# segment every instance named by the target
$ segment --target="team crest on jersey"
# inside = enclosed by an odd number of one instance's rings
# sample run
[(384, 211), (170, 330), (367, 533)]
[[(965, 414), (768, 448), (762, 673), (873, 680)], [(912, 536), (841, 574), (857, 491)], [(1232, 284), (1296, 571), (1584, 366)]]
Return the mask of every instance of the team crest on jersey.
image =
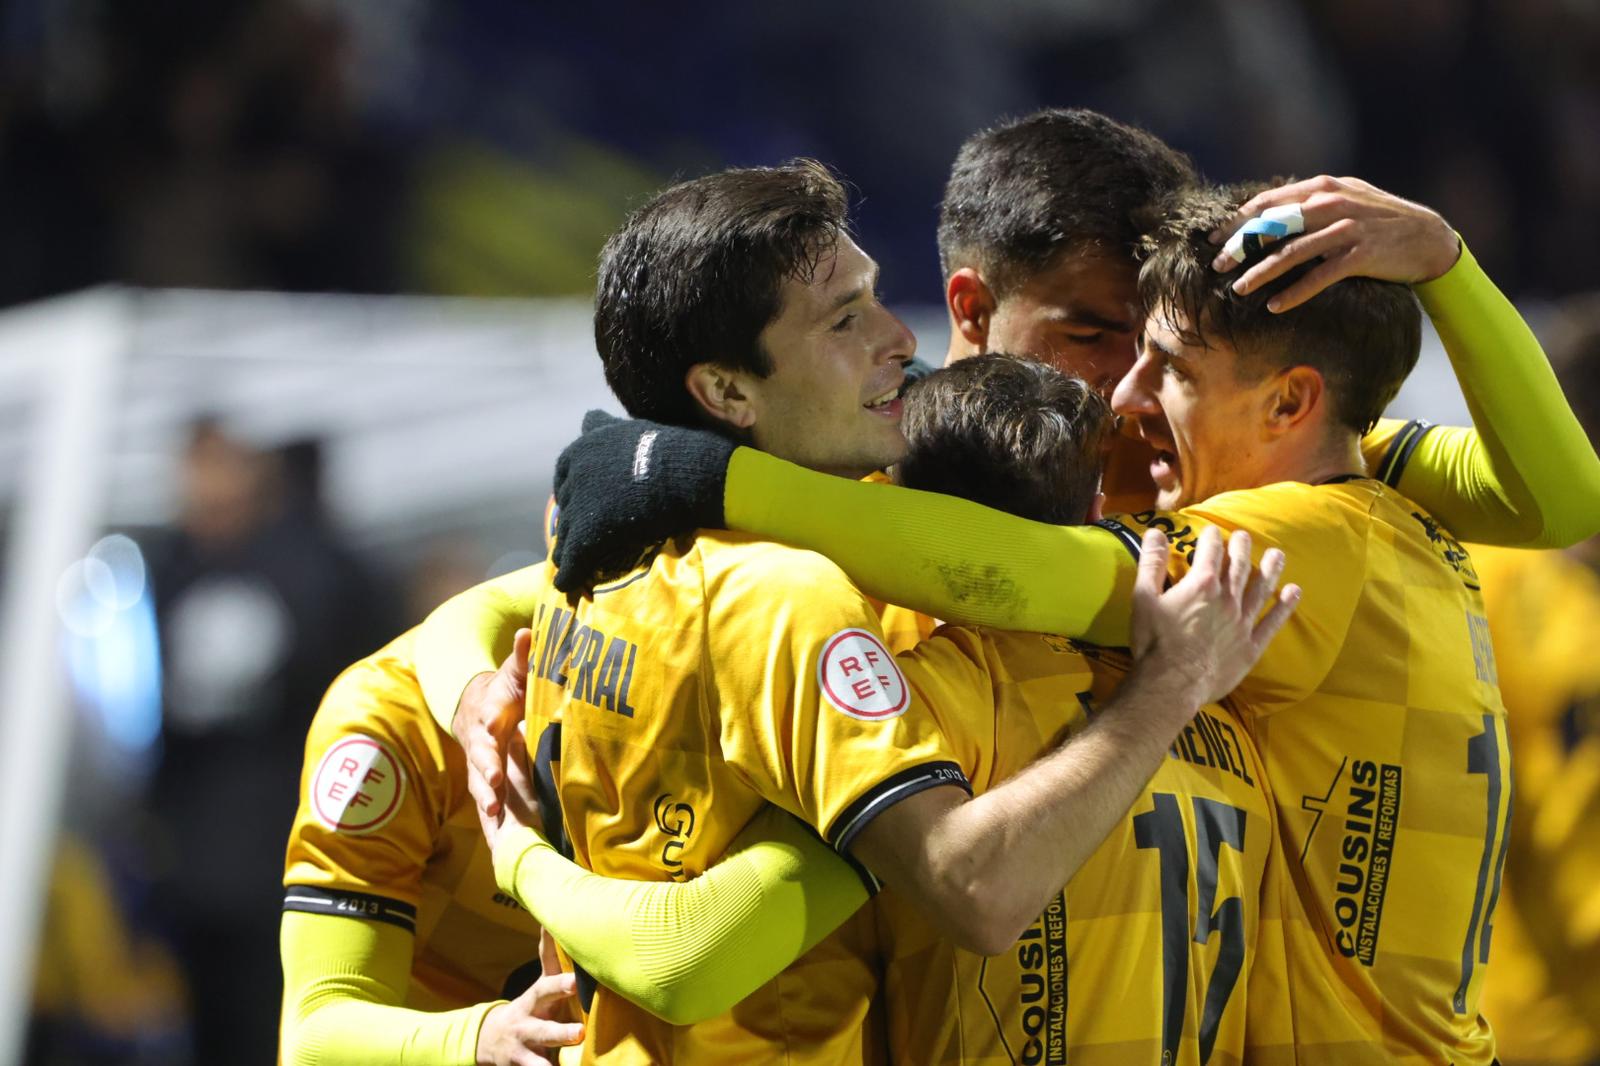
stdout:
[(327, 751), (318, 765), (311, 784), (312, 806), (318, 818), (327, 828), (341, 833), (362, 834), (379, 829), (391, 820), (401, 805), (407, 784), (401, 765), (386, 745), (365, 736), (351, 736), (338, 741)]
[(818, 667), (818, 682), (824, 697), (836, 708), (849, 717), (870, 721), (892, 718), (902, 714), (909, 704), (909, 687), (893, 656), (878, 638), (866, 630), (851, 628), (840, 631), (826, 640)]

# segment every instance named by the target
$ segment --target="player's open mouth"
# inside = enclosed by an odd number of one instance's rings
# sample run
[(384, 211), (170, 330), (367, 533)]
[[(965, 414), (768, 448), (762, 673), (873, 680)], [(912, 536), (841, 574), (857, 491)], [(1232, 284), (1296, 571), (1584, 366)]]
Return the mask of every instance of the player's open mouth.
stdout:
[(1174, 452), (1163, 449), (1157, 449), (1155, 456), (1150, 463), (1150, 474), (1157, 485), (1163, 487), (1170, 484), (1176, 480), (1178, 469), (1178, 459)]
[(900, 399), (903, 389), (903, 383), (862, 405), (868, 410), (881, 415), (899, 418), (902, 406)]

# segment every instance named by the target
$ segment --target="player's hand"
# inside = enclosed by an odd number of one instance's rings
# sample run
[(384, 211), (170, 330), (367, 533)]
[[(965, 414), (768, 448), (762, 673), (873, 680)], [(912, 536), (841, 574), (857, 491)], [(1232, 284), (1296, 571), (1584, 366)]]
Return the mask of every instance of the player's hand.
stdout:
[[(1266, 304), (1274, 313), (1294, 308), (1343, 278), (1362, 276), (1410, 284), (1433, 280), (1448, 271), (1460, 257), (1460, 239), (1442, 217), (1427, 207), (1395, 196), (1353, 177), (1335, 178), (1324, 175), (1262, 192), (1243, 204), (1232, 220), (1211, 234), (1212, 242), (1221, 245), (1239, 226), (1268, 208), (1299, 203), (1304, 221), (1304, 234), (1284, 241), (1234, 281), (1235, 292), (1251, 293), (1303, 262), (1320, 256), (1324, 260)], [(1232, 257), (1219, 254), (1212, 266), (1224, 273), (1238, 265)]]
[(467, 757), (467, 782), (469, 791), (481, 813), (493, 817), (500, 813), (507, 747), (524, 716), (531, 631), (521, 628), (516, 633), (512, 652), (497, 671), (476, 676), (463, 692), (452, 722), (452, 732)]
[(1166, 537), (1159, 529), (1146, 530), (1133, 596), (1132, 651), (1141, 668), (1163, 671), (1203, 703), (1221, 699), (1242, 681), (1299, 602), (1300, 588), (1292, 583), (1274, 596), (1285, 564), (1283, 553), (1275, 548), (1264, 553), (1259, 571), (1252, 565), (1250, 535), (1236, 530), (1225, 544), (1216, 526), (1202, 529), (1188, 573), (1165, 591), (1170, 547)]
[(553, 559), (558, 567), (553, 583), (567, 593), (593, 585), (599, 575), (630, 570), (647, 548), (670, 537), (701, 528), (720, 528), (724, 525), (723, 498), (728, 462), (737, 443), (711, 431), (668, 426), (643, 420), (618, 420), (598, 410), (585, 416), (583, 434), (563, 451), (556, 466), (554, 490), (559, 510)]
[(491, 815), (480, 805), (478, 809), (479, 822), (492, 853), (498, 850), (509, 829), (525, 826), (543, 834), (543, 825), (529, 765), (528, 751), (522, 731), (516, 730), (507, 744), (504, 784), (501, 794), (504, 800), (497, 814)]
[(476, 1058), (478, 1066), (556, 1066), (556, 1056), (551, 1049), (581, 1043), (584, 1025), (570, 1021), (570, 1003), (576, 991), (575, 975), (562, 972), (552, 941), (546, 932), (541, 932), (540, 945), (542, 976), (516, 1000), (495, 1007), (485, 1017), (479, 1031)]

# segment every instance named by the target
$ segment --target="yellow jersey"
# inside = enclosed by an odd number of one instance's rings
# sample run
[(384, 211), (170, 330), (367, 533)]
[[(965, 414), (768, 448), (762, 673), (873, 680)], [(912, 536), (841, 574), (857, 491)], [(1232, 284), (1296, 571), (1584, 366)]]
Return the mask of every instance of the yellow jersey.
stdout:
[[(897, 1063), (1008, 1064), (1239, 1063), (1244, 1051), (1246, 972), (1256, 948), (1263, 871), (1274, 846), (1273, 815), (1255, 748), (1230, 709), (1210, 704), (1186, 727), (1128, 814), (1009, 952), (989, 958), (955, 948), (889, 886), (876, 900), (888, 961), (885, 983), (890, 1042)], [(1127, 653), (1085, 646), (1052, 636), (947, 626), (900, 660), (914, 691), (934, 713), (976, 792), (997, 785), (1087, 725), (1096, 705), (1110, 696), (1128, 668)]]
[(1600, 618), (1600, 575), (1566, 554), (1473, 547), (1498, 663), (1517, 778), (1513, 832), (1495, 927), (1494, 973), (1485, 989), (1482, 1008), (1494, 1024), (1501, 1053), (1507, 1060), (1587, 1065), (1600, 1057), (1600, 834), (1595, 828), (1600, 822), (1600, 656), (1595, 655), (1589, 630)]
[(466, 783), (465, 758), (457, 743), (436, 726), (415, 679), (411, 654), (412, 632), (346, 669), (328, 689), (309, 730), (297, 813), (287, 846), (284, 909), (388, 923), (415, 933), (415, 949), (405, 1006), (428, 1011), (446, 1010), (518, 995), (539, 976), (538, 925), (512, 898), (497, 890), (491, 858)]
[[(932, 786), (967, 784), (931, 716), (920, 705), (885, 643), (874, 608), (825, 557), (739, 534), (705, 532), (663, 546), (639, 569), (572, 602), (553, 588), (548, 565), (535, 609), (528, 686), (528, 742), (546, 827), (559, 827), (552, 840), (584, 867), (606, 876), (652, 880), (690, 879), (714, 863), (753, 814), (770, 802), (803, 819), (844, 854), (864, 825), (894, 802)], [(583, 1061), (865, 1063), (882, 1061), (886, 1051), (880, 1021), (871, 1011), (881, 967), (872, 915), (864, 910), (728, 1013), (697, 1025), (672, 1027), (578, 973), (588, 1024)]]
[(1164, 528), (1179, 550), (1174, 571), (1184, 572), (1200, 529), (1207, 525), (1251, 531), (1256, 553), (1277, 545), (1289, 557), (1285, 578), (1304, 587), (1300, 607), (1232, 697), (1265, 765), (1288, 876), (1276, 879), (1278, 900), (1263, 903), (1263, 912), (1282, 916), (1283, 955), (1268, 965), (1283, 967), (1291, 1026), (1274, 1013), (1262, 1016), (1251, 1039), (1259, 1061), (1341, 1064), (1408, 1062), (1487, 1064), (1494, 1058), (1494, 1038), (1479, 1008), (1507, 842), (1511, 779), (1505, 715), (1477, 577), (1467, 552), (1429, 516), (1380, 481), (1351, 477), (1319, 485), (1290, 482), (1223, 494), (1175, 513), (1144, 513), (1123, 522), (1135, 533), (1150, 524)]

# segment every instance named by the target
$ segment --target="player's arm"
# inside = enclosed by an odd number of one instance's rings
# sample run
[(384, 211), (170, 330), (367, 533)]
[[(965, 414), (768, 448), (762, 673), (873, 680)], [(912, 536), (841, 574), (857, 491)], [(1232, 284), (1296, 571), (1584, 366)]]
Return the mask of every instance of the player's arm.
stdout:
[(480, 584), (454, 596), (435, 608), (418, 628), (414, 653), (417, 678), (434, 719), (445, 732), (449, 731), (468, 686), (494, 673), (511, 647), (515, 631), (532, 617), (540, 584), (541, 566), (525, 567)]
[[(1600, 531), (1600, 460), (1571, 410), (1539, 344), (1517, 311), (1480, 268), (1457, 234), (1434, 212), (1355, 179), (1324, 176), (1266, 191), (1244, 203), (1234, 221), (1239, 224), (1270, 207), (1299, 204), (1306, 234), (1288, 242), (1243, 273), (1235, 286), (1249, 292), (1314, 257), (1323, 261), (1268, 303), (1273, 310), (1290, 309), (1344, 277), (1366, 276), (1412, 284), (1440, 335), (1471, 413), (1475, 429), (1381, 428), (1393, 445), (1369, 460), (1369, 469), (1439, 518), (1458, 536), (1476, 542), (1522, 546), (1567, 547)], [(1217, 269), (1232, 269), (1234, 260), (1219, 254)]]
[[(585, 586), (616, 559), (634, 556), (649, 543), (699, 527), (738, 529), (825, 554), (868, 596), (949, 621), (1064, 634), (1108, 645), (1125, 645), (1135, 564), (1126, 544), (1103, 528), (1040, 524), (951, 496), (841, 478), (812, 471), (705, 431), (613, 419), (592, 411), (584, 435), (563, 451), (555, 485), (564, 524), (555, 551), (557, 587), (567, 591)], [(651, 461), (640, 478), (630, 475), (639, 449), (651, 448)]]
[[(686, 886), (601, 879), (563, 859), (528, 828), (532, 798), (506, 807), (519, 828), (499, 832), (495, 819), (485, 819), (502, 887), (516, 890), (586, 968), (592, 961), (598, 979), (673, 1020), (692, 1021), (727, 1008), (795, 958), (854, 909), (863, 897), (860, 883), (842, 862), (829, 863), (808, 832), (798, 832), (782, 847), (781, 835), (795, 823), (751, 824), (729, 858)], [(969, 878), (964, 885), (919, 849), (910, 855), (933, 882), (918, 898), (951, 926), (957, 939), (979, 949), (998, 950), (1008, 945), (1124, 813), (1184, 721), (1193, 715), (1181, 675), (1164, 674), (1156, 681), (1129, 682), (1119, 700), (1067, 755), (962, 810), (960, 790), (936, 787), (918, 795), (937, 798), (934, 803), (894, 804), (860, 830), (855, 852), (882, 869), (900, 869), (898, 832), (944, 831), (943, 842), (1007, 831), (1003, 822), (1059, 800), (1045, 789), (1065, 773), (1070, 795), (1098, 805), (1093, 814), (1073, 811), (1074, 832), (1063, 834), (1060, 819), (1040, 826), (1070, 840), (1065, 860), (1033, 869), (1028, 883), (1043, 885), (1036, 904), (1019, 886), (1005, 862), (992, 863), (990, 883)], [(1159, 600), (1162, 611), (1144, 632), (1140, 646), (1146, 660), (1159, 650), (1176, 662), (1229, 668), (1205, 654), (1188, 654), (1194, 640), (1215, 641), (1218, 626), (1190, 597), (1197, 588), (1222, 591), (1216, 574), (1202, 576)], [(658, 943), (654, 968), (701, 1001), (664, 1008), (659, 987), (637, 947), (647, 930)], [(1242, 586), (1230, 587), (1239, 616), (1253, 619), (1272, 586), (1270, 579), (1254, 583), (1241, 607)], [(1252, 659), (1289, 611), (1278, 605), (1250, 636)], [(1149, 563), (1147, 588), (1159, 594), (1164, 547)], [(1171, 717), (1166, 737), (1152, 744), (1146, 718)], [(747, 946), (761, 943), (765, 966), (752, 967)], [(511, 760), (513, 786), (522, 776), (522, 759)], [(1240, 540), (1234, 548), (1248, 560), (1248, 541)], [(507, 796), (532, 792), (525, 783)], [(995, 915), (1003, 899), (1012, 905)], [(1218, 675), (1211, 683), (1232, 685)]]
[(1168, 543), (1159, 531), (1147, 532), (1134, 603), (1134, 668), (1115, 696), (1085, 729), (1001, 785), (974, 799), (953, 788), (928, 789), (891, 805), (858, 830), (852, 849), (855, 857), (915, 900), (956, 944), (987, 954), (999, 953), (1011, 945), (1124, 816), (1182, 728), (1203, 703), (1225, 696), (1244, 676), (1291, 611), (1299, 593), (1291, 585), (1264, 616), (1284, 560), (1272, 551), (1259, 575), (1251, 568), (1249, 536), (1237, 534), (1225, 549), (1218, 529), (1203, 531), (1190, 573), (1164, 594)]
[(797, 819), (769, 806), (736, 837), (727, 854), (703, 874), (687, 882), (650, 882), (608, 878), (583, 869), (557, 852), (535, 829), (533, 794), (522, 757), (508, 762), (507, 802), (502, 823), (485, 820), (500, 887), (520, 900), (575, 961), (598, 981), (671, 1024), (692, 1024), (721, 1014), (765, 984), (834, 929), (868, 899), (866, 888), (857, 871)]
[(285, 1066), (362, 1066), (379, 1061), (415, 1066), (527, 1066), (548, 1062), (541, 1049), (581, 1042), (582, 1025), (551, 1020), (552, 1012), (575, 992), (572, 975), (551, 972), (515, 1001), (490, 1002), (446, 1012), (419, 1011), (403, 1007), (412, 963), (413, 936), (408, 930), (388, 923), (341, 916), (290, 911), (284, 915), (279, 941), (285, 982), (280, 1055)]
[(437, 606), (418, 628), (414, 651), (416, 676), (435, 721), (461, 745), (468, 758), (468, 787), (476, 802), (498, 814), (503, 786), (506, 745), (523, 715), (525, 689), (507, 686), (497, 668), (511, 648), (517, 628), (526, 625), (534, 612), (543, 564), (511, 572), (468, 589)]
[[(438, 1064), (536, 1062), (523, 1053), (538, 1043), (567, 1043), (566, 1030), (535, 1023), (535, 1010), (547, 1012), (562, 985), (554, 981), (512, 1003), (486, 1003), (450, 1012), (421, 1012), (404, 1007), (412, 962), (415, 916), (423, 872), (440, 826), (455, 800), (445, 771), (418, 732), (434, 733), (404, 658), (412, 635), (347, 669), (329, 688), (308, 730), (299, 804), (287, 847), (281, 948), (284, 973), (283, 1056), (285, 1063), (364, 1063), (379, 1061)], [(386, 782), (396, 807), (377, 828), (360, 825), (365, 809), (354, 802), (373, 781)]]
[[(480, 824), (493, 852), (497, 883), (523, 905), (578, 963), (601, 983), (672, 1024), (691, 1024), (719, 1015), (760, 987), (848, 918), (869, 897), (858, 871), (827, 846), (808, 826), (774, 806), (757, 815), (733, 840), (726, 855), (700, 876), (688, 882), (650, 882), (604, 877), (582, 868), (561, 854), (540, 834), (536, 795), (529, 775), (525, 740), (519, 731), (509, 743), (503, 806), (492, 813), (478, 803)], [(530, 632), (517, 630), (511, 651), (497, 670), (507, 688), (525, 688)]]

